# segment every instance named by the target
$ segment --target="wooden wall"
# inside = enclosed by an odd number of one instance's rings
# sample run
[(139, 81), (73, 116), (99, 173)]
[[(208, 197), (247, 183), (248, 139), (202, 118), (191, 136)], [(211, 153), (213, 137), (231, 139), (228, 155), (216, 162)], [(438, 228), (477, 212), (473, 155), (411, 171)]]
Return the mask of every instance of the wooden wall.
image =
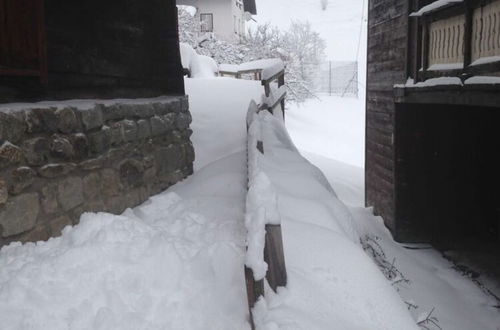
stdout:
[(48, 74), (48, 84), (42, 87), (36, 83), (36, 79), (26, 78), (0, 78), (0, 92), (2, 85), (13, 86), (27, 90), (17, 96), (23, 98), (38, 97), (51, 99), (84, 98), (148, 97), (163, 94), (184, 94), (184, 89), (178, 42), (177, 17), (175, 0), (45, 0), (45, 15)]
[(407, 70), (406, 66), (409, 4), (409, 0), (369, 0), (368, 36), (367, 93), (366, 128), (366, 206), (373, 206), (376, 214), (383, 216), (386, 224), (398, 240), (398, 228), (395, 221), (396, 217), (395, 210), (395, 153), (394, 138), (395, 114), (394, 92), (393, 85), (405, 82)]

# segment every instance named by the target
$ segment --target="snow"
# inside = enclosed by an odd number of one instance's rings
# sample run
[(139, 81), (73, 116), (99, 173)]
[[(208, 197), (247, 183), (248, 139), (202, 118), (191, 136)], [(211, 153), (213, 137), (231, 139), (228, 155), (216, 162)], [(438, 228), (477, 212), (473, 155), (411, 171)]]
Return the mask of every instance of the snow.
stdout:
[(437, 0), (423, 7), (419, 10), (410, 14), (411, 17), (419, 17), (429, 13), (440, 9), (448, 6), (455, 3), (460, 3), (464, 1), (462, 0)]
[(254, 61), (246, 62), (239, 65), (229, 64), (220, 64), (220, 71), (228, 72), (233, 73), (237, 73), (243, 71), (247, 71), (260, 70), (262, 73), (262, 79), (266, 80), (272, 77), (281, 71), (285, 69), (283, 61), (280, 59), (263, 59)]
[(207, 56), (197, 54), (195, 50), (189, 45), (185, 43), (180, 43), (181, 62), (184, 69), (189, 69), (192, 78), (212, 78), (218, 75), (219, 69), (218, 65), (215, 60)]
[(160, 96), (153, 98), (121, 99), (79, 99), (59, 101), (45, 101), (29, 103), (6, 103), (0, 104), (0, 112), (12, 112), (29, 109), (46, 108), (52, 108), (61, 109), (67, 107), (73, 107), (82, 110), (86, 110), (93, 109), (97, 104), (101, 104), (105, 106), (110, 106), (114, 104), (133, 104), (156, 103), (167, 103), (179, 98), (175, 96)]
[(428, 79), (422, 82), (415, 83), (411, 78), (407, 80), (406, 84), (397, 84), (393, 86), (396, 88), (406, 88), (404, 87), (413, 88), (420, 88), (440, 86), (463, 86), (461, 79), (457, 77), (440, 77)]
[(252, 17), (260, 24), (269, 23), (283, 30), (288, 30), (293, 21), (307, 21), (311, 23), (312, 30), (318, 32), (326, 42), (326, 60), (337, 61), (354, 61), (358, 59), (359, 95), (364, 95), (366, 70), (367, 38), (367, 17), (368, 1), (358, 0), (330, 0), (326, 10), (322, 10), (320, 0), (256, 0), (257, 10), (257, 15)]
[(217, 63), (211, 58), (207, 56), (203, 55), (197, 55), (192, 59), (190, 70), (192, 78), (209, 78), (217, 76), (219, 71)]
[[(498, 301), (486, 294), (468, 278), (453, 269), (453, 265), (443, 258), (441, 254), (428, 245), (402, 244), (395, 242), (383, 223), (382, 218), (374, 216), (371, 208), (364, 208), (364, 177), (363, 164), (358, 162), (358, 166), (352, 165), (352, 159), (340, 153), (332, 153), (338, 146), (349, 145), (360, 154), (365, 146), (361, 142), (364, 136), (364, 131), (360, 129), (356, 133), (331, 135), (337, 129), (330, 129), (333, 121), (337, 125), (343, 123), (348, 127), (359, 128), (364, 127), (364, 119), (363, 115), (353, 116), (356, 110), (363, 113), (362, 102), (356, 104), (352, 99), (322, 97), (322, 102), (311, 100), (299, 108), (294, 108), (287, 112), (286, 124), (290, 135), (305, 157), (322, 170), (341, 201), (347, 204), (361, 238), (378, 238), (378, 243), (383, 249), (389, 262), (395, 261), (395, 267), (411, 281), (407, 284), (394, 286), (403, 301), (414, 304), (417, 308), (410, 308), (414, 320), (427, 316), (434, 307), (433, 315), (437, 317), (439, 326), (443, 329), (466, 330), (475, 329), (496, 330), (500, 321), (500, 314), (494, 306), (498, 305)], [(273, 306), (280, 303), (279, 299), (269, 298), (268, 306)], [(307, 143), (307, 136), (317, 141), (330, 141), (330, 143)], [(286, 293), (290, 294), (292, 284), (290, 282)], [(288, 223), (284, 217), (284, 227)], [(413, 248), (407, 250), (406, 245)], [(286, 252), (292, 254), (287, 247)], [(264, 307), (264, 315), (268, 311)], [(284, 238), (288, 237), (285, 231)]]
[(61, 237), (44, 242), (24, 244), (15, 243), (3, 248), (0, 253), (0, 321), (3, 329), (179, 329), (188, 325), (189, 329), (249, 329), (246, 323), (247, 305), (241, 298), (245, 294), (242, 276), (244, 247), (243, 242), (244, 232), (240, 221), (244, 198), (244, 153), (239, 153), (209, 166), (169, 192), (153, 197), (148, 202), (132, 211), (128, 209), (121, 217), (103, 213), (83, 215), (79, 225), (65, 228)]
[(260, 164), (263, 172), (267, 174), (277, 195), (278, 207), (281, 216), (285, 256), (288, 275), (288, 285), (275, 295), (267, 287), (265, 300), (261, 300), (253, 311), (258, 329), (331, 329), (333, 324), (339, 329), (418, 329), (413, 320), (395, 291), (360, 247), (356, 226), (348, 209), (338, 199), (322, 173), (299, 154), (283, 126), (283, 121), (265, 111), (259, 114), (265, 151)]
[(290, 104), (286, 112), (286, 125), (295, 144), (299, 150), (318, 155), (358, 167), (364, 167), (365, 117), (364, 99), (321, 96), (320, 99), (313, 99), (301, 105)]
[(463, 63), (445, 63), (441, 64), (434, 64), (430, 66), (429, 67), (427, 70), (430, 71), (450, 70), (463, 69)]
[(498, 62), (500, 61), (500, 56), (489, 56), (491, 57), (486, 57), (480, 58), (474, 61), (470, 64), (470, 66), (474, 66), (491, 63)]
[(500, 84), (500, 77), (494, 76), (475, 76), (468, 78), (464, 83), (465, 85), (484, 84), (489, 84), (493, 85), (496, 84)]
[[(265, 104), (269, 106), (272, 106), (281, 98), (287, 93), (287, 87), (288, 86), (284, 85), (278, 88), (273, 90), (271, 87), (270, 94), (268, 97), (263, 96), (262, 100), (262, 104)], [(278, 110), (281, 111), (281, 108)]]
[(200, 169), (214, 161), (238, 152), (246, 151), (246, 111), (251, 100), (259, 100), (263, 91), (259, 81), (243, 80), (227, 78), (218, 78), (216, 79), (185, 79), (185, 86), (186, 92), (189, 96), (190, 108), (193, 119), (191, 127), (194, 133), (191, 138), (194, 145), (196, 158), (194, 165), (195, 170)]
[(188, 44), (184, 43), (180, 43), (180, 50), (182, 67), (185, 69), (190, 69), (192, 65), (193, 58), (197, 56), (197, 54), (195, 50)]

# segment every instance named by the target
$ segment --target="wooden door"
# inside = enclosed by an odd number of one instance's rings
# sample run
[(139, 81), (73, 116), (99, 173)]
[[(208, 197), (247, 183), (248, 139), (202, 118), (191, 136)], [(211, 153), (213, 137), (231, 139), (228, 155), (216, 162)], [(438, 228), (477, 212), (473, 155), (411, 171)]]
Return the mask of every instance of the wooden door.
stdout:
[(31, 76), (40, 77), (41, 83), (46, 83), (47, 79), (47, 75), (44, 12), (44, 4), (43, 0), (0, 0), (0, 76)]

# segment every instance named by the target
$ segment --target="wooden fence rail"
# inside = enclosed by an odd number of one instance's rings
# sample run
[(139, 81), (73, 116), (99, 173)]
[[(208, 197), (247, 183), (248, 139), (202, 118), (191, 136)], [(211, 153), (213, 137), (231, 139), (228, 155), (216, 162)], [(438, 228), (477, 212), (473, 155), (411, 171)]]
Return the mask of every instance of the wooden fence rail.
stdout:
[[(278, 287), (283, 287), (287, 285), (287, 276), (284, 253), (281, 225), (276, 225), (266, 224), (265, 232), (264, 260), (268, 266), (265, 278), (273, 291), (277, 292)], [(264, 279), (256, 281), (252, 269), (245, 266), (245, 277), (251, 327), (254, 330), (255, 326), (253, 318), (252, 309), (260, 297), (265, 295), (264, 283)], [(263, 104), (259, 106), (251, 103), (247, 117), (247, 128), (252, 124), (251, 119), (254, 118), (254, 113), (258, 113), (262, 111), (267, 111), (272, 112), (273, 109), (284, 100), (284, 96), (276, 97), (276, 101), (270, 106)], [(264, 142), (261, 135), (255, 142), (255, 145), (248, 145), (248, 159), (252, 158), (251, 153), (258, 152), (263, 156), (265, 153), (265, 140)], [(279, 75), (262, 82), (264, 86), (268, 85), (272, 80), (279, 79)], [(271, 95), (266, 93), (268, 100)], [(247, 189), (250, 187), (251, 182), (249, 181)]]
[[(258, 69), (240, 70), (225, 70), (223, 69), (219, 71), (219, 76), (226, 77), (233, 77), (237, 79), (242, 79), (245, 77), (250, 77), (254, 80), (260, 80), (265, 92), (266, 101), (261, 104), (259, 108), (262, 110), (267, 110), (273, 113), (277, 106), (281, 103), (281, 109), (283, 114), (283, 118), (285, 118), (285, 101), (286, 97), (285, 78), (285, 70), (283, 69), (267, 79), (263, 79), (263, 68), (256, 68)], [(271, 86), (276, 81), (278, 89), (273, 90)]]

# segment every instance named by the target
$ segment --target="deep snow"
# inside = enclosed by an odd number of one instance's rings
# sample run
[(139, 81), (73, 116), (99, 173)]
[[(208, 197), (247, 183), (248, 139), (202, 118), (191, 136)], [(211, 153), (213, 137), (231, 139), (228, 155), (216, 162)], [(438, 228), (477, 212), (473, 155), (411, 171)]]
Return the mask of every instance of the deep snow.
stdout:
[[(411, 282), (393, 286), (398, 290), (402, 300), (415, 306), (409, 308), (415, 321), (429, 314), (434, 307), (433, 316), (437, 317), (439, 326), (443, 329), (464, 330), (498, 330), (500, 325), (500, 312), (498, 308), (499, 302), (487, 294), (468, 278), (453, 269), (453, 265), (438, 252), (427, 245), (408, 245), (396, 243), (383, 223), (383, 218), (374, 216), (371, 209), (364, 208), (364, 173), (360, 156), (364, 149), (364, 114), (363, 103), (354, 99), (322, 96), (322, 101), (312, 100), (298, 107), (293, 105), (288, 112), (286, 123), (291, 137), (306, 158), (321, 169), (341, 200), (348, 205), (361, 237), (375, 239), (383, 250), (389, 263), (394, 261), (394, 265)], [(434, 326), (429, 329), (439, 329)], [(413, 249), (404, 248), (409, 246)]]

